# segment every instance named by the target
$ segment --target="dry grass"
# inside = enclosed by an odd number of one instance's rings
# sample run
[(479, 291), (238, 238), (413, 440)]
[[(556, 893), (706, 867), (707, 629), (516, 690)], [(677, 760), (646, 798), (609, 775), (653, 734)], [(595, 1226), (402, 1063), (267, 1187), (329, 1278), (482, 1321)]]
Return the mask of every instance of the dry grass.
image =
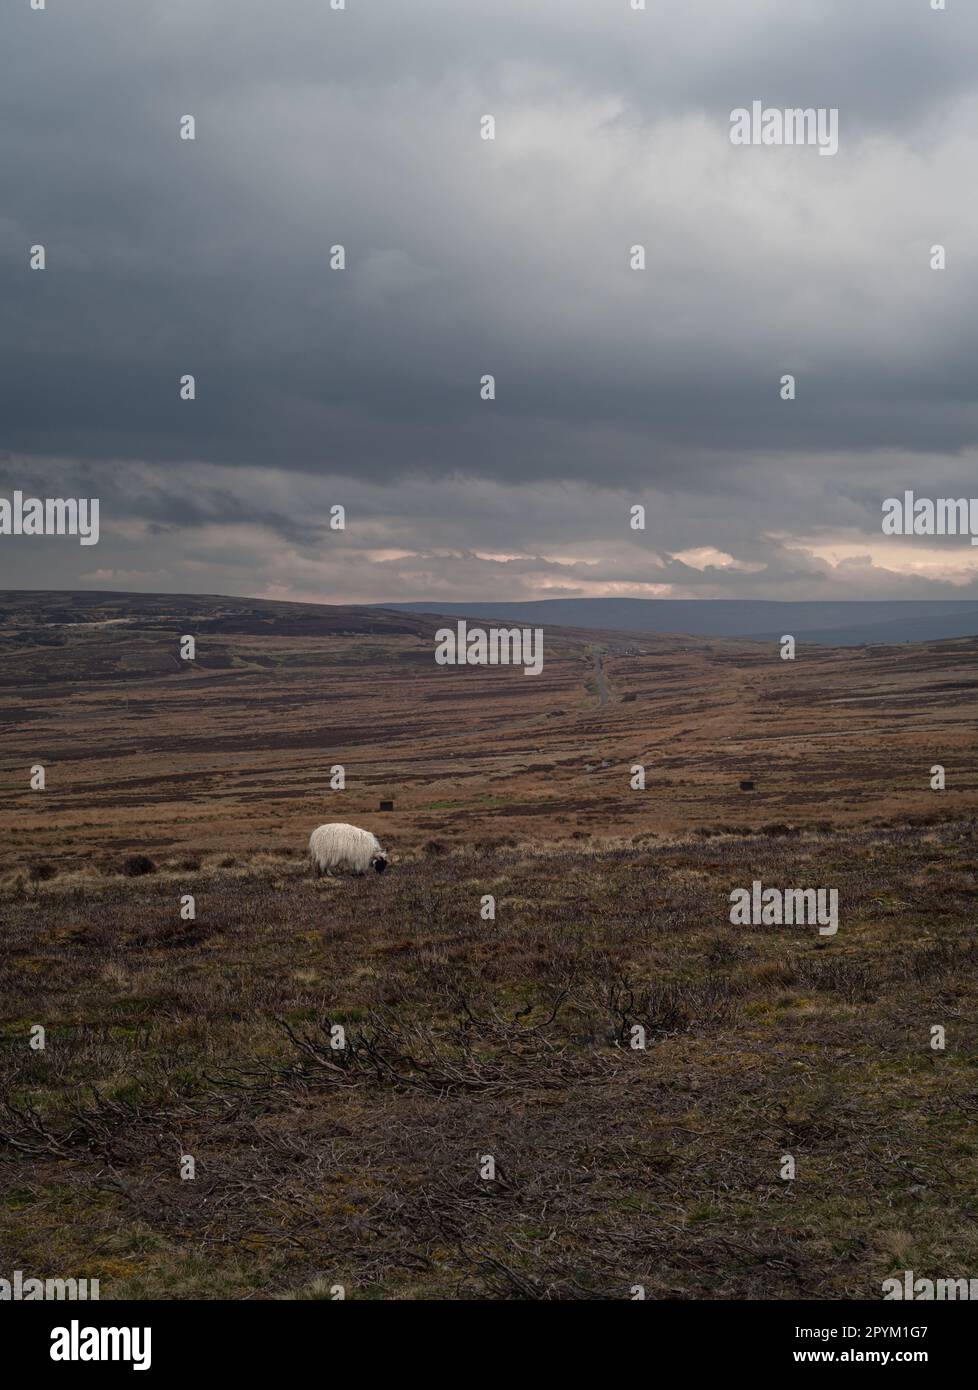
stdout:
[[(4, 1078), (0, 1136), (0, 1267), (101, 1277), (104, 1297), (324, 1297), (339, 1282), (351, 1297), (623, 1298), (639, 1282), (651, 1297), (873, 1298), (893, 1268), (968, 1274), (978, 1268), (973, 1192), (978, 1112), (975, 822), (929, 828), (711, 836), (614, 849), (555, 843), (405, 855), (386, 876), (315, 883), (298, 858), (241, 852), (233, 865), (182, 869), (164, 855), (152, 874), (8, 875), (0, 907), (5, 948), (0, 978)], [(727, 894), (753, 879), (838, 887), (842, 926), (831, 940), (808, 928), (731, 928)], [(481, 894), (497, 896), (497, 921), (480, 920)], [(196, 895), (197, 920), (180, 920), (180, 894)], [(932, 1024), (948, 1028), (947, 1051), (929, 1049)], [(29, 1050), (29, 1027), (47, 1027), (46, 1051)], [(633, 1024), (646, 1029), (647, 1051), (629, 1048)], [(797, 1161), (794, 1183), (778, 1176), (784, 1153)], [(196, 1179), (180, 1181), (182, 1154), (195, 1157)], [(492, 1154), (495, 1180), (480, 1178), (479, 1161)], [(333, 1024), (346, 1029), (346, 1048), (330, 1046)]]
[[(548, 631), (544, 673), (434, 666), (434, 618), (212, 598), (5, 594), (0, 607), (0, 1271), (100, 1278), (105, 1297), (327, 1297), (338, 1282), (351, 1297), (623, 1298), (639, 1282), (651, 1296), (874, 1298), (894, 1268), (947, 1276), (978, 1273), (973, 1185), (977, 1100), (975, 640), (838, 652), (804, 649), (788, 664), (772, 645)], [(730, 927), (728, 893), (759, 876), (768, 885), (838, 888), (841, 929)], [(300, 850), (322, 819), (348, 819), (376, 830), (395, 855), (383, 877), (313, 881)], [(192, 668), (175, 655), (182, 632), (198, 636)], [(947, 792), (929, 790), (931, 763), (948, 766)], [(634, 761), (649, 769), (644, 795), (627, 786)], [(331, 764), (347, 767), (346, 791), (328, 789)], [(28, 789), (28, 768), (46, 766), (46, 791)], [(946, 1051), (930, 1050), (932, 1025), (947, 1027)], [(481, 920), (482, 895), (497, 897), (496, 921)], [(48, 1030), (44, 1052), (28, 1045), (34, 1024)], [(798, 1163), (793, 1183), (779, 1177), (785, 1153)], [(181, 1156), (194, 1157), (197, 1177), (181, 1181)], [(196, 897), (196, 919), (180, 917), (185, 894)], [(495, 1157), (495, 1178), (479, 1176), (483, 1155)], [(646, 1051), (630, 1048), (635, 1026), (645, 1029)]]
[[(270, 851), (301, 847), (324, 818), (366, 824), (403, 851), (436, 842), (449, 849), (496, 841), (546, 844), (573, 837), (632, 844), (644, 837), (771, 825), (790, 837), (798, 827), (957, 819), (978, 807), (974, 700), (977, 639), (866, 649), (800, 648), (797, 662), (780, 661), (778, 645), (546, 629), (544, 672), (529, 678), (516, 668), (440, 667), (432, 660), (437, 617), (242, 600), (165, 596), (0, 594), (0, 871), (53, 862), (59, 871), (115, 868), (129, 855), (198, 857), (207, 867), (261, 845)], [(180, 633), (196, 634), (197, 661), (181, 662), (177, 654)], [(930, 767), (939, 761), (949, 769), (945, 793), (930, 790)], [(645, 793), (630, 789), (630, 769), (637, 761), (648, 769)], [(29, 789), (29, 768), (46, 766), (46, 791)], [(330, 767), (346, 768), (346, 790), (330, 790)], [(593, 677), (600, 661), (609, 703), (599, 704)], [(394, 813), (379, 813), (381, 799), (394, 799)], [(755, 792), (740, 792), (740, 780), (754, 780)]]

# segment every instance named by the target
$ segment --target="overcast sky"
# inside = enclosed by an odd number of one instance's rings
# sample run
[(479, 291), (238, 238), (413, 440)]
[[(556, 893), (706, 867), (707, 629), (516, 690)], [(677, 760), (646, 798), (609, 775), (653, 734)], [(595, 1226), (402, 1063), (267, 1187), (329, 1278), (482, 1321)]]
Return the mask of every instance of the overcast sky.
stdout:
[[(925, 0), (652, 0), (644, 13), (622, 0), (353, 0), (336, 12), (327, 0), (48, 0), (45, 12), (5, 0), (0, 26), (0, 494), (100, 497), (101, 542), (0, 537), (0, 587), (75, 587), (230, 593), (336, 602), (606, 595), (787, 598), (978, 597), (978, 550), (965, 540), (887, 539), (880, 530), (882, 500), (907, 488), (927, 497), (978, 495), (978, 7), (956, 0), (936, 13)], [(731, 145), (730, 112), (757, 99), (772, 107), (838, 107), (840, 151)], [(197, 400), (179, 400), (182, 374), (195, 374)], [(646, 271), (629, 269), (629, 247), (646, 246)], [(328, 529), (331, 505), (346, 507), (346, 531)], [(628, 528), (632, 504), (646, 506), (646, 531)], [(932, 244), (947, 246), (947, 270), (930, 269)], [(46, 246), (47, 270), (27, 268), (34, 244)], [(330, 246), (345, 245), (347, 269), (330, 270)], [(780, 399), (783, 374), (797, 376), (797, 400)], [(196, 141), (178, 138), (182, 115), (196, 117)], [(496, 400), (480, 399), (480, 378), (495, 376)], [(485, 114), (496, 119), (495, 141), (479, 138)]]

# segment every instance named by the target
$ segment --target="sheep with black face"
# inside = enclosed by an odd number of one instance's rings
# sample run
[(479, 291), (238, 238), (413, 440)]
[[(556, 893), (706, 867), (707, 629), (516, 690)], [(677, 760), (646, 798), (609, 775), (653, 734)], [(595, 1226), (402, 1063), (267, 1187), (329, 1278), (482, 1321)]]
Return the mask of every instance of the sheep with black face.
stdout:
[(371, 867), (381, 873), (387, 868), (389, 860), (387, 854), (374, 834), (347, 823), (329, 823), (318, 826), (310, 835), (309, 852), (317, 877), (330, 874), (331, 870), (341, 868), (350, 869), (356, 876), (362, 876)]

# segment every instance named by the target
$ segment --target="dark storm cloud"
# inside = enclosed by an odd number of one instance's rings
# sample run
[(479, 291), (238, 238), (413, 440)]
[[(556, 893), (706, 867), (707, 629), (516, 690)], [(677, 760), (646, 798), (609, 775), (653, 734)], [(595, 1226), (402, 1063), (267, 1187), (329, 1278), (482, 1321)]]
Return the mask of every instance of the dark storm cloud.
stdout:
[[(279, 6), (250, 0), (173, 0), (165, 5), (82, 0), (4, 13), (0, 110), (0, 272), (3, 276), (0, 445), (40, 478), (55, 456), (65, 483), (98, 477), (109, 516), (158, 528), (258, 527), (290, 546), (321, 542), (323, 516), (271, 486), (250, 492), (241, 469), (385, 484), (364, 506), (427, 556), (440, 543), (414, 505), (417, 479), (463, 476), (514, 487), (502, 528), (453, 491), (459, 510), (443, 543), (466, 555), (491, 545), (542, 555), (560, 545), (551, 510), (514, 520), (532, 483), (603, 487), (608, 516), (644, 488), (659, 494), (664, 535), (651, 528), (645, 549), (713, 546), (790, 584), (811, 564), (774, 564), (771, 534), (873, 529), (882, 495), (904, 486), (957, 487), (974, 472), (977, 204), (972, 190), (978, 14), (963, 5), (936, 15), (920, 0), (786, 6), (773, 0), (690, 0), (641, 12), (588, 0), (353, 0), (338, 14), (323, 0)], [(771, 105), (838, 105), (842, 148), (833, 160), (809, 150), (736, 150), (727, 139), (730, 109), (758, 98)], [(564, 541), (584, 546), (593, 505), (577, 525), (563, 517)], [(949, 271), (931, 272), (927, 254), (934, 241), (948, 244)], [(787, 406), (777, 395), (782, 373), (798, 375), (798, 400)], [(49, 269), (28, 273), (27, 247), (45, 243)], [(715, 574), (678, 563), (684, 583), (716, 582)], [(345, 244), (349, 270), (329, 271), (329, 246)], [(184, 112), (198, 120), (196, 143), (176, 138)], [(627, 250), (645, 244), (649, 269), (629, 271)], [(194, 373), (199, 399), (180, 402), (178, 379)], [(482, 113), (497, 116), (496, 142), (478, 140)], [(479, 378), (496, 375), (497, 401), (479, 400)], [(199, 481), (204, 465), (222, 466), (228, 480)], [(446, 557), (445, 576), (471, 573)]]

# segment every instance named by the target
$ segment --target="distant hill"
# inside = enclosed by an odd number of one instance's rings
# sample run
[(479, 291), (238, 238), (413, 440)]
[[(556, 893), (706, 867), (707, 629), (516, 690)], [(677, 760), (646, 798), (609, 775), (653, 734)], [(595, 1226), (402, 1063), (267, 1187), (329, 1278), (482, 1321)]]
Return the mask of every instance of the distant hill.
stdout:
[(438, 624), (426, 614), (399, 613), (362, 606), (316, 604), (215, 595), (175, 594), (82, 590), (0, 590), (0, 638), (6, 629), (42, 626), (57, 629), (104, 625), (125, 625), (150, 630), (156, 628), (171, 630), (175, 621), (194, 622), (193, 631), (283, 636), (376, 635), (411, 635), (431, 639)]
[[(61, 592), (0, 592), (0, 901), (6, 875), (49, 861), (88, 874), (136, 849), (173, 868), (186, 859), (304, 851), (311, 828), (328, 817), (380, 831), (398, 852), (457, 847), (594, 839), (638, 846), (672, 834), (763, 827), (833, 826), (973, 816), (978, 805), (978, 637), (866, 647), (800, 646), (796, 661), (783, 661), (776, 642), (546, 624), (543, 668), (531, 677), (517, 664), (438, 664), (434, 634), (453, 619), (433, 614), (210, 595)], [(557, 604), (561, 615), (608, 622), (622, 607)], [(937, 760), (948, 769), (948, 789), (936, 797), (929, 771)], [(36, 763), (46, 767), (47, 788), (42, 799), (31, 784)], [(645, 797), (632, 784), (636, 762), (648, 769)], [(675, 606), (678, 621), (695, 622), (687, 604)], [(330, 785), (335, 767), (345, 768), (345, 786)], [(195, 637), (193, 655), (182, 652), (185, 635)]]
[(832, 601), (788, 602), (753, 600), (712, 600), (595, 598), (502, 602), (428, 602), (384, 604), (387, 610), (546, 624), (620, 631), (678, 633), (702, 636), (776, 640), (788, 632), (799, 640), (831, 646), (884, 645), (978, 635), (978, 603), (971, 601)]
[(592, 633), (621, 638), (629, 633), (687, 635), (716, 639), (776, 640), (788, 632), (801, 641), (827, 646), (888, 645), (978, 636), (978, 603), (971, 601), (886, 601), (792, 602), (732, 600), (675, 600), (602, 598), (499, 602), (423, 602), (374, 605), (330, 605), (212, 595), (177, 595), (99, 591), (25, 591), (0, 591), (0, 632), (29, 624), (59, 628), (91, 623), (135, 624), (168, 627), (175, 621), (192, 618), (198, 631), (308, 635), (342, 634), (412, 635), (431, 640), (439, 624), (438, 615), (563, 628), (566, 637), (590, 642)]
[[(202, 594), (178, 594), (85, 590), (0, 590), (0, 647), (5, 640), (40, 642), (44, 645), (65, 645), (73, 631), (91, 628), (171, 632), (176, 624), (193, 624), (192, 632), (285, 637), (411, 636), (432, 644), (442, 619), (427, 611), (384, 605), (341, 605)], [(632, 630), (596, 629), (592, 622), (583, 628), (548, 622), (548, 635), (584, 647), (597, 640), (621, 646), (633, 644)], [(642, 645), (665, 651), (683, 646), (683, 636), (647, 633)]]

